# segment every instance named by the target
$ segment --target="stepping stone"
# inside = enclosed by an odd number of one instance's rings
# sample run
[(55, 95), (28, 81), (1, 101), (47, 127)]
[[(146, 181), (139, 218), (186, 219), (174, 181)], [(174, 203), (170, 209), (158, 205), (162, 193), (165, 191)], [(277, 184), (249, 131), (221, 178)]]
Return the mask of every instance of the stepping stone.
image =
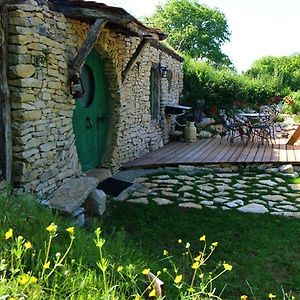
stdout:
[(185, 186), (181, 187), (179, 190), (178, 188), (178, 192), (185, 192), (193, 190), (193, 187), (189, 186)]
[(248, 182), (245, 180), (237, 180), (238, 183), (242, 184), (246, 184)]
[(215, 190), (214, 189), (214, 187), (210, 185), (201, 185), (203, 186), (199, 186), (198, 189), (202, 191), (202, 190), (208, 192)]
[(178, 193), (171, 192), (169, 191), (163, 191), (161, 192), (163, 196), (168, 197), (178, 197), (179, 196)]
[(135, 179), (134, 178), (134, 182), (139, 183), (143, 183), (147, 181), (149, 179), (145, 177), (139, 177)]
[(214, 198), (213, 200), (215, 203), (222, 204), (228, 202), (228, 199), (219, 197), (220, 198), (216, 197), (218, 198)]
[(153, 178), (157, 178), (161, 180), (170, 179), (170, 176), (168, 175), (160, 175), (156, 176)]
[(268, 202), (269, 207), (272, 207), (278, 204), (277, 202), (269, 201)]
[(299, 219), (300, 217), (300, 212), (271, 212), (272, 215), (279, 215), (289, 217), (293, 217)]
[(230, 195), (230, 193), (225, 191), (223, 192), (214, 193), (214, 196), (218, 196), (216, 197), (222, 196), (220, 197), (225, 196), (226, 196)]
[(273, 201), (279, 202), (277, 201), (282, 201), (286, 200), (286, 197), (285, 197), (281, 195), (262, 195), (261, 197), (266, 200)]
[(277, 168), (269, 168), (265, 170), (267, 174), (268, 173), (271, 174), (275, 174), (279, 172), (279, 169)]
[(280, 186), (276, 188), (280, 191), (287, 192), (288, 192), (288, 189), (286, 187)]
[(224, 206), (222, 206), (222, 210), (231, 210), (231, 208)]
[(182, 208), (189, 208), (202, 209), (202, 206), (199, 204), (198, 204), (191, 202), (186, 202), (184, 203), (180, 203), (178, 206)]
[(197, 191), (200, 195), (206, 197), (210, 197), (208, 198), (212, 197), (212, 195), (206, 192), (201, 190), (197, 190)]
[(221, 192), (228, 190), (233, 190), (233, 188), (227, 185), (216, 185), (215, 188), (219, 190)]
[[(245, 199), (249, 197), (246, 195), (235, 194), (235, 197), (238, 198)], [(239, 192), (240, 192), (240, 191), (239, 190)]]
[(243, 206), (244, 205), (244, 201), (240, 200), (237, 200), (233, 201), (226, 203), (226, 207), (227, 206), (231, 208), (234, 208), (239, 206)]
[(154, 198), (153, 200), (159, 205), (168, 205), (173, 204), (175, 203), (167, 199), (163, 198)]
[(176, 176), (176, 179), (183, 181), (187, 180), (188, 181), (193, 181), (194, 183), (195, 179), (195, 178), (190, 176), (184, 175), (178, 175), (180, 176)]
[(239, 189), (243, 189), (249, 187), (247, 185), (239, 183), (237, 183), (233, 185), (234, 188)]
[(209, 201), (206, 200), (199, 202), (203, 205), (207, 206), (211, 206), (215, 203), (213, 201)]
[(298, 211), (298, 208), (295, 207), (291, 205), (281, 205), (276, 207), (285, 211)]
[(231, 179), (227, 178), (215, 178), (214, 180), (219, 182), (226, 183), (230, 183), (233, 181)]
[(293, 165), (291, 164), (286, 164), (284, 165), (283, 165), (279, 167), (279, 171), (283, 173), (293, 173), (294, 171)]
[(160, 184), (169, 185), (175, 185), (181, 183), (176, 179), (167, 179), (163, 180), (153, 180), (152, 182)]
[(263, 205), (254, 203), (252, 203), (245, 206), (238, 208), (237, 209), (242, 212), (257, 213), (267, 213), (269, 212), (267, 208)]
[(277, 183), (271, 180), (260, 180), (259, 183), (262, 184), (273, 187), (277, 185)]
[(139, 204), (145, 204), (145, 205), (149, 204), (149, 202), (147, 198), (136, 198), (138, 199), (133, 199), (127, 200), (127, 202)]
[(295, 191), (300, 191), (300, 184), (288, 184), (288, 187), (289, 185), (291, 189)]
[(186, 192), (183, 194), (184, 199), (185, 198), (195, 198), (197, 197), (193, 194)]
[(237, 173), (219, 173), (221, 174), (216, 174), (216, 176), (223, 178), (229, 178), (239, 176), (239, 174)]
[(255, 203), (265, 205), (267, 204), (265, 201), (261, 200), (250, 200), (249, 203)]
[(213, 179), (214, 177), (214, 175), (212, 174), (207, 174), (209, 175), (205, 175), (202, 177), (209, 179)]
[(49, 201), (52, 208), (71, 214), (83, 204), (87, 198), (89, 194), (95, 190), (99, 183), (98, 179), (91, 177), (80, 177), (82, 178), (70, 179), (63, 185), (54, 192), (53, 197)]
[(285, 183), (285, 180), (281, 178), (277, 177), (276, 177), (273, 179), (279, 183)]

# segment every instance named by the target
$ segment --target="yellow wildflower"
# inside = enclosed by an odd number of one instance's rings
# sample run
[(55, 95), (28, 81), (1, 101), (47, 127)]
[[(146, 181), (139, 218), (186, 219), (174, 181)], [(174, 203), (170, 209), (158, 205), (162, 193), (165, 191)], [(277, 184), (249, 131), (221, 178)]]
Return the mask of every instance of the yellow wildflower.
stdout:
[(11, 227), (5, 234), (5, 239), (7, 240), (13, 237), (13, 230)]
[(149, 293), (149, 297), (156, 297), (156, 293), (155, 288)]
[(31, 276), (30, 279), (30, 283), (33, 284), (37, 283), (37, 278), (35, 276)]
[(178, 243), (181, 244), (182, 244), (182, 240), (180, 239), (178, 239)]
[(46, 262), (43, 266), (43, 269), (49, 269), (50, 267), (50, 261)]
[(200, 263), (201, 262), (197, 261), (193, 263), (192, 268), (193, 269), (197, 270), (200, 266)]
[(205, 241), (206, 239), (206, 235), (202, 235), (199, 239), (199, 241)]
[(167, 268), (163, 268), (163, 272), (168, 272)]
[(117, 271), (120, 272), (123, 270), (123, 266), (118, 266)]
[(200, 262), (202, 254), (201, 256), (201, 254), (195, 258), (193, 259), (196, 261)]
[(150, 270), (151, 269), (144, 269), (142, 272), (142, 274), (147, 275), (149, 274)]
[(217, 247), (218, 246), (218, 242), (213, 242), (212, 245), (213, 247)]
[(168, 251), (167, 250), (163, 250), (163, 255), (167, 256), (168, 255)]
[(51, 233), (55, 233), (57, 230), (57, 225), (56, 225), (53, 223), (51, 223), (46, 229), (47, 231)]
[(275, 295), (271, 293), (270, 292), (268, 296), (269, 298), (270, 299), (276, 298), (276, 295)]
[(246, 295), (242, 295), (240, 298), (240, 300), (248, 300), (248, 296)]
[(195, 291), (195, 289), (191, 287), (187, 289), (189, 292), (194, 293)]
[(228, 264), (229, 263), (224, 263), (223, 266), (226, 271), (231, 271), (232, 269), (232, 265)]
[(190, 244), (191, 243), (187, 242), (185, 247), (186, 249), (190, 248)]
[(183, 279), (183, 275), (177, 275), (174, 280), (175, 285), (176, 284), (179, 284), (182, 280)]
[(23, 274), (18, 277), (18, 281), (20, 285), (27, 285), (30, 281), (30, 276), (27, 274)]
[(24, 246), (26, 250), (29, 249), (33, 248), (32, 247), (32, 245), (30, 241), (28, 241), (24, 243)]
[(69, 234), (74, 235), (74, 231), (75, 233), (74, 228), (75, 227), (69, 227), (67, 228), (66, 229), (66, 230)]

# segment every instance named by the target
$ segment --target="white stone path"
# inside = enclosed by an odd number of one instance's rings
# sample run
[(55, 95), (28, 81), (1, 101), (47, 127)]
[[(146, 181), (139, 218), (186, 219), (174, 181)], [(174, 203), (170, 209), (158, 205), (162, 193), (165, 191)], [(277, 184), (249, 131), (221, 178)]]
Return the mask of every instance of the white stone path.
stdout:
[(280, 215), (300, 218), (300, 184), (295, 184), (289, 183), (289, 179), (279, 173), (274, 174), (251, 172), (221, 172), (200, 173), (192, 175), (186, 175), (179, 172), (173, 172), (169, 174), (151, 175), (147, 177), (140, 177), (135, 180), (141, 184), (140, 188), (127, 195), (124, 200), (128, 202), (140, 204), (148, 204), (153, 201), (159, 205), (177, 205), (182, 208), (186, 208), (201, 209), (205, 206), (213, 209), (233, 210), (234, 209), (242, 212), (255, 213), (269, 213), (275, 215)]

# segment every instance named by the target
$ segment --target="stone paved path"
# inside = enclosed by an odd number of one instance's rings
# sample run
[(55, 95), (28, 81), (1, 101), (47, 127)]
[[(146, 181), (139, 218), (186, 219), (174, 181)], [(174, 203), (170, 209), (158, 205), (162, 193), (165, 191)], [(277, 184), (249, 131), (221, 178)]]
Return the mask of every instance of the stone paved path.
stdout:
[(255, 213), (269, 213), (275, 215), (282, 215), (300, 218), (300, 184), (292, 183), (286, 174), (248, 171), (249, 172), (222, 172), (218, 171), (200, 172), (194, 174), (190, 174), (178, 171), (166, 172), (161, 171), (159, 174), (147, 175), (147, 177), (139, 177), (135, 180), (138, 184), (138, 188), (130, 192), (126, 196), (122, 195), (123, 200), (133, 203), (142, 204), (148, 204), (153, 201), (158, 205), (177, 205), (182, 208), (188, 208), (201, 209), (205, 206), (214, 209), (232, 210), (234, 209), (242, 212)]

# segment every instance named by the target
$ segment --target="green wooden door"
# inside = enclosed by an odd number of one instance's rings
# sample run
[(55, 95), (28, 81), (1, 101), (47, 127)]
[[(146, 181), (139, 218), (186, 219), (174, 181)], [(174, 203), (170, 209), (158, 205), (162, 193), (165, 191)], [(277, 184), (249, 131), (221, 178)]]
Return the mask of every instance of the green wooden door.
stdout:
[(107, 140), (108, 120), (108, 102), (107, 104), (108, 94), (107, 83), (105, 77), (103, 65), (101, 58), (94, 48), (86, 60), (82, 70), (81, 76), (84, 89), (84, 96), (81, 98), (76, 100), (76, 105), (73, 117), (73, 126), (75, 135), (77, 151), (83, 172), (97, 167), (101, 164), (106, 147)]

